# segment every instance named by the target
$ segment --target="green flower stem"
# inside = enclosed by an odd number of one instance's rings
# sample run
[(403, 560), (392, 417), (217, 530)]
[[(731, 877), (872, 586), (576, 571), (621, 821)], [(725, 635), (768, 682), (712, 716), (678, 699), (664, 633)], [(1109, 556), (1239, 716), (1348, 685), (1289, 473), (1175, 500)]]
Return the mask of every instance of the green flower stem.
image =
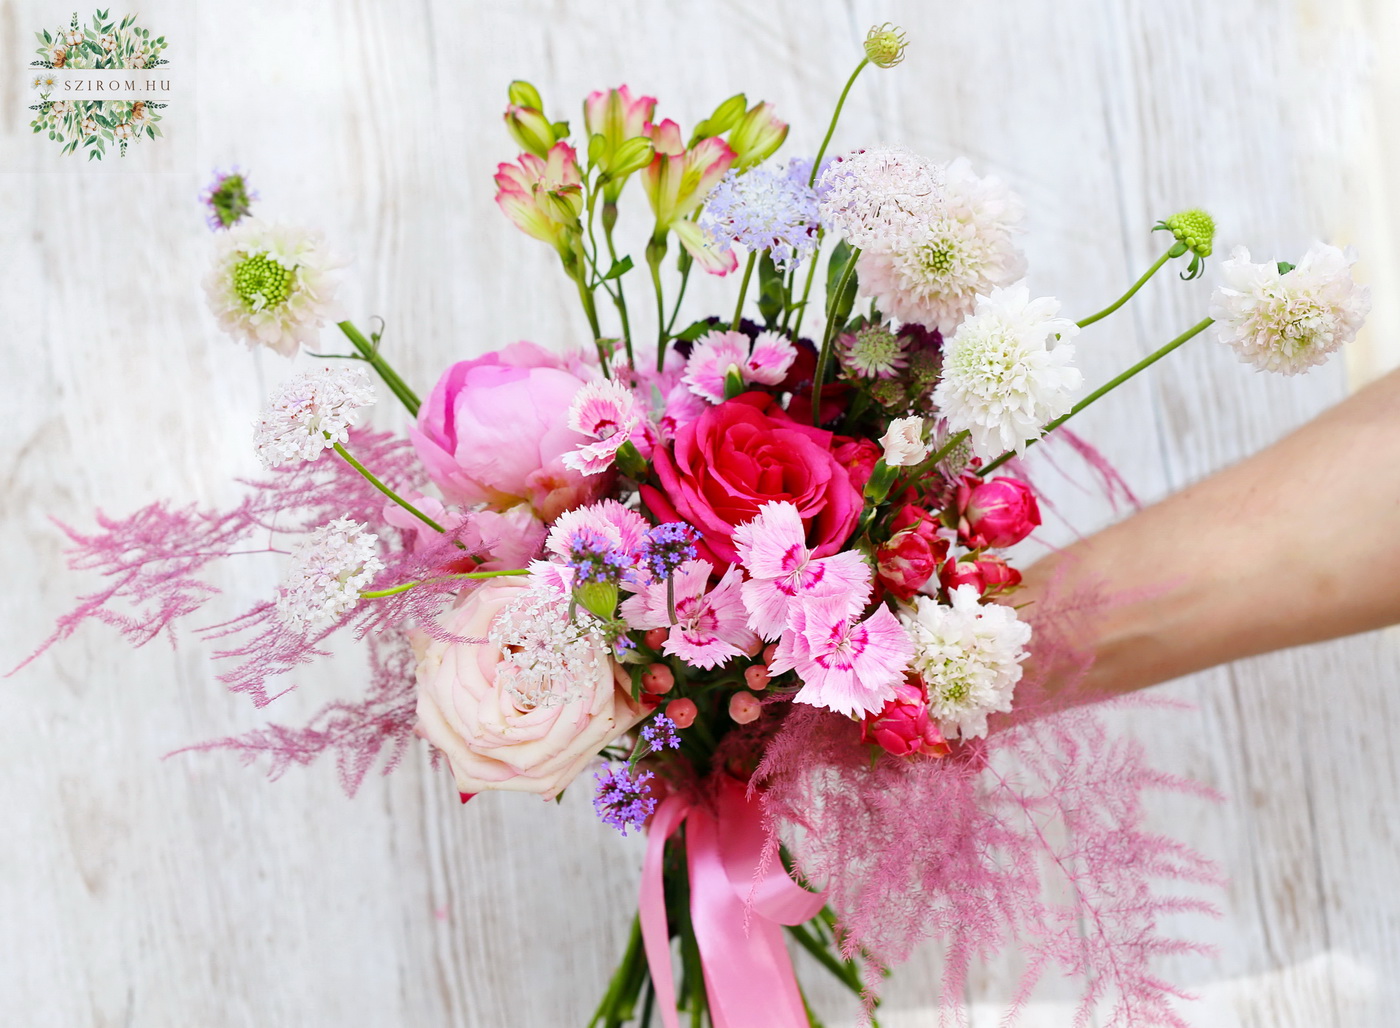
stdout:
[(667, 323), (666, 332), (668, 337), (672, 335), (687, 287), (693, 265), (693, 260), (688, 253), (683, 251), (681, 257), (681, 281), (670, 318)]
[(422, 402), (378, 352), (376, 346), (361, 333), (352, 322), (347, 320), (337, 323), (340, 329), (355, 347), (361, 357), (373, 367), (387, 386), (404, 405), (412, 416), (416, 417)]
[(600, 366), (605, 377), (610, 377), (606, 352), (602, 342), (601, 330), (592, 289), (588, 288), (584, 280), (585, 274), (584, 269), (580, 268), (574, 278), (585, 313), (588, 320), (599, 359)]
[(828, 971), (844, 985), (858, 996), (863, 986), (853, 964), (839, 960), (818, 938), (803, 925), (789, 925), (787, 930), (801, 946), (805, 949)]
[(601, 1025), (605, 1028), (611, 1028), (621, 1023), (615, 1014), (619, 999), (631, 975), (632, 966), (636, 963), (641, 952), (642, 942), (641, 929), (639, 916), (634, 916), (631, 931), (625, 952), (596, 1011), (589, 1023), (588, 1028), (597, 1028)]
[(668, 334), (663, 289), (660, 274), (660, 262), (663, 252), (658, 252), (654, 239), (653, 244), (648, 246), (647, 259), (656, 299), (658, 326), (657, 357), (657, 372), (663, 371), (666, 349), (666, 343)]
[(511, 576), (521, 576), (529, 574), (529, 569), (506, 569), (494, 571), (455, 573), (426, 580), (408, 582), (384, 589), (359, 593), (361, 598), (380, 598), (400, 594), (422, 585), (460, 579), (477, 580)]
[(834, 291), (830, 295), (827, 307), (827, 320), (814, 374), (812, 393), (812, 425), (820, 425), (820, 404), (821, 392), (830, 360), (837, 328), (834, 316), (836, 305), (845, 291), (855, 271), (856, 263), (861, 251), (859, 247), (853, 247), (846, 265)]
[(1083, 328), (1108, 316), (1124, 305), (1174, 254), (1174, 248), (1169, 248), (1120, 298), (1108, 307), (1077, 322), (1078, 327)]
[(823, 157), (828, 146), (840, 117), (847, 95), (858, 77), (866, 66), (870, 63), (868, 58), (863, 58), (852, 73), (840, 95), (826, 134), (813, 162), (808, 184), (809, 187), (813, 186)]
[[(810, 261), (808, 273), (804, 287), (801, 301), (798, 305), (796, 321), (791, 336), (794, 345), (800, 337), (800, 330), (812, 288), (818, 264), (817, 253), (814, 253)], [(823, 231), (818, 229), (818, 249), (820, 248)]]
[[(609, 292), (613, 297), (621, 322), (625, 348), (627, 355), (629, 366), (635, 368), (632, 338), (629, 316), (625, 298), (622, 276), (615, 280), (616, 293)], [(616, 264), (617, 258), (612, 229), (605, 221), (604, 228), (605, 240), (611, 261)]]
[(753, 270), (758, 256), (758, 251), (751, 251), (748, 257), (741, 282), (734, 316), (731, 326), (731, 331), (738, 331), (741, 320), (741, 313)]
[(362, 464), (341, 444), (341, 443), (337, 442), (333, 444), (334, 450), (349, 464), (381, 492), (393, 501), (439, 533), (445, 533), (445, 529), (434, 520), (397, 494)]
[[(1044, 437), (1097, 400), (1161, 359), (1203, 331), (1213, 323), (1214, 319), (1208, 317), (1190, 328), (1159, 349), (1091, 393), (1076, 404), (1069, 412), (1046, 425), (1040, 437)], [(975, 472), (984, 477), (1014, 456), (1014, 451), (1008, 451)], [(1027, 446), (1033, 445), (1038, 439), (1028, 440)]]

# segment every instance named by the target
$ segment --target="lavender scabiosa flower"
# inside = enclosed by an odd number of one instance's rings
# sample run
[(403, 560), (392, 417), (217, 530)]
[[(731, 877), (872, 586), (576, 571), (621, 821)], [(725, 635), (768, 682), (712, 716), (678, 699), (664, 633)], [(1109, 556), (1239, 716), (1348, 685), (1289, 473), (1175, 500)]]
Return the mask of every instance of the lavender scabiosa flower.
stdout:
[(596, 792), (594, 800), (595, 811), (601, 820), (617, 828), (622, 835), (626, 837), (628, 828), (642, 829), (656, 808), (656, 798), (650, 793), (649, 784), (655, 776), (651, 771), (641, 771), (634, 775), (627, 769), (615, 769), (611, 767), (602, 767), (595, 772)]
[(793, 161), (787, 169), (771, 166), (761, 166), (742, 173), (729, 171), (708, 198), (700, 223), (717, 239), (725, 251), (735, 242), (751, 252), (768, 250), (779, 271), (785, 271), (811, 257), (817, 246), (818, 209), (816, 193), (807, 185), (805, 176), (793, 175)]
[(251, 214), (251, 204), (259, 195), (248, 188), (246, 177), (238, 168), (226, 172), (216, 171), (214, 179), (201, 195), (200, 200), (209, 210), (207, 222), (212, 230), (218, 231), (230, 228), (243, 218)]
[(639, 563), (651, 576), (655, 582), (666, 579), (687, 562), (696, 559), (697, 551), (695, 544), (698, 535), (691, 526), (683, 522), (669, 522), (653, 527), (649, 532), (639, 557)]
[(885, 250), (918, 230), (936, 213), (941, 197), (941, 170), (925, 158), (897, 148), (857, 151), (835, 158), (822, 170), (817, 183), (821, 221), (828, 228), (842, 235), (853, 246), (865, 249)]
[(664, 748), (675, 749), (679, 748), (680, 743), (675, 722), (664, 714), (657, 714), (652, 721), (642, 728), (640, 735), (643, 742), (651, 751), (658, 752)]

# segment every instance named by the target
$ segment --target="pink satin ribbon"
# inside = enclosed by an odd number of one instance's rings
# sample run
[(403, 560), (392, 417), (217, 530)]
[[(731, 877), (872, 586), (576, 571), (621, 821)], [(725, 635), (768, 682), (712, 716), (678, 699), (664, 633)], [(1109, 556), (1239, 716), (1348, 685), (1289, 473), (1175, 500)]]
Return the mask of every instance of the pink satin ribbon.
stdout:
[(726, 776), (718, 786), (714, 813), (679, 796), (667, 797), (652, 820), (642, 876), (639, 906), (643, 943), (664, 1028), (679, 1028), (663, 883), (663, 858), (667, 839), (685, 822), (691, 899), (691, 915), (714, 1028), (806, 1028), (809, 1024), (780, 926), (801, 924), (815, 916), (825, 904), (825, 894), (814, 894), (796, 884), (776, 858), (760, 873), (767, 838), (758, 802), (748, 798), (744, 784)]

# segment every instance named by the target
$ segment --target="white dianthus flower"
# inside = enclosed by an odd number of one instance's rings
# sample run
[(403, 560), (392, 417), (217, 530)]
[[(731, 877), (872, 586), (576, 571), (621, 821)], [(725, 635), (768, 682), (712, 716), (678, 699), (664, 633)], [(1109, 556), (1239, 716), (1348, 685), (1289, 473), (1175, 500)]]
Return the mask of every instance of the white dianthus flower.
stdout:
[(862, 251), (857, 267), (861, 293), (874, 299), (882, 313), (906, 322), (915, 322), (949, 336), (972, 310), (976, 296), (1018, 281), (1025, 274), (1026, 260), (1012, 240), (1025, 211), (1021, 201), (998, 177), (978, 177), (961, 157), (942, 168), (939, 196), (923, 223), (910, 223), (904, 231), (892, 235), (886, 248)]
[(865, 249), (885, 249), (926, 223), (936, 210), (941, 186), (939, 169), (926, 159), (901, 149), (859, 150), (836, 158), (821, 173), (817, 185), (821, 220), (826, 227), (839, 233), (853, 246)]
[(1252, 264), (1248, 250), (1238, 246), (1221, 266), (1222, 283), (1212, 295), (1210, 314), (1216, 321), (1215, 336), (1233, 348), (1241, 360), (1259, 369), (1293, 375), (1325, 362), (1328, 356), (1355, 337), (1371, 307), (1369, 288), (1356, 285), (1350, 273), (1355, 256), (1327, 244), (1314, 244), (1291, 271), (1281, 272), (1276, 263)]
[(374, 404), (376, 399), (367, 372), (358, 366), (335, 369), (321, 369), (294, 376), (278, 388), (255, 424), (255, 448), (264, 466), (269, 468), (298, 460), (314, 460), (325, 450), (348, 440), (348, 431), (356, 422), (359, 408)]
[(924, 423), (923, 417), (911, 416), (893, 420), (889, 425), (887, 431), (879, 440), (883, 448), (883, 459), (888, 467), (905, 467), (917, 465), (927, 457), (930, 451), (929, 446), (923, 441)]
[(1013, 692), (1022, 675), (1021, 663), (1029, 655), (1025, 648), (1031, 637), (1031, 626), (1019, 619), (1014, 608), (997, 604), (979, 605), (977, 588), (967, 584), (952, 591), (950, 607), (926, 596), (915, 596), (913, 607), (902, 612), (899, 618), (913, 642), (915, 653), (910, 666), (923, 677), (928, 692), (930, 716), (936, 718), (945, 737), (975, 738), (986, 735), (988, 714), (1011, 711)]
[(214, 264), (203, 284), (211, 310), (224, 330), (253, 346), (263, 345), (283, 355), (294, 356), (299, 346), (313, 343), (321, 326), (336, 319), (333, 298), (339, 277), (335, 272), (344, 262), (327, 251), (320, 232), (246, 217), (217, 239)]
[(281, 619), (291, 627), (303, 629), (319, 622), (337, 619), (357, 603), (363, 590), (385, 566), (377, 551), (378, 537), (350, 519), (342, 517), (318, 529), (293, 549), (291, 566), (279, 592), (276, 607)]
[[(1053, 298), (1030, 299), (1026, 285), (1020, 284), (977, 297), (975, 310), (945, 344), (941, 377), (933, 392), (933, 401), (953, 432), (968, 431), (974, 454), (986, 461), (1008, 450), (1023, 453), (1028, 440), (1036, 438), (1047, 423), (1067, 413), (1072, 406), (1072, 392), (1082, 386), (1083, 376), (1071, 363), (1075, 348), (1066, 341), (1079, 331), (1073, 321), (1057, 316), (1061, 304)], [(1059, 334), (1060, 341), (1051, 347), (1050, 337)]]

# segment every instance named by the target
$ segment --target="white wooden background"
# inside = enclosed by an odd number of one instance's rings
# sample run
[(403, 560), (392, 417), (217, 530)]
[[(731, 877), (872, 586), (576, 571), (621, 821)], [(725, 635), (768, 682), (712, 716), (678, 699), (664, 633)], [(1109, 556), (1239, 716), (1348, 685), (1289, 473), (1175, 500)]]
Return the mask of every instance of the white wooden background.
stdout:
[[(250, 168), (267, 213), (306, 219), (357, 258), (343, 295), (356, 319), (385, 315), (389, 354), (422, 392), (447, 362), (526, 337), (551, 346), (581, 342), (581, 319), (545, 248), (514, 231), (491, 204), (493, 164), (515, 155), (498, 119), (510, 78), (533, 79), (555, 115), (574, 116), (584, 92), (626, 81), (688, 125), (733, 90), (772, 100), (794, 125), (786, 153), (811, 153), (869, 23), (896, 19), (912, 38), (908, 61), (894, 72), (869, 71), (853, 92), (837, 145), (900, 143), (942, 159), (960, 153), (1006, 177), (1028, 202), (1032, 289), (1061, 296), (1076, 317), (1113, 298), (1163, 245), (1146, 231), (1157, 218), (1200, 202), (1218, 216), (1221, 253), (1238, 240), (1269, 256), (1297, 254), (1312, 237), (1360, 244), (1377, 303), (1369, 338), (1350, 359), (1357, 378), (1392, 364), (1400, 326), (1394, 243), (1398, 13), (1384, 0), (1064, 0), (1058, 3), (836, 0), (713, 3), (261, 1), (180, 6), (188, 37), (171, 39), (196, 88), (171, 138), (119, 167), (0, 173), (0, 314), (5, 422), (0, 449), (0, 582), (4, 582), (0, 664), (14, 665), (85, 585), (64, 571), (53, 515), (83, 526), (96, 505), (122, 513), (161, 495), (215, 503), (235, 496), (230, 477), (254, 472), (248, 421), (287, 363), (247, 353), (215, 332), (197, 289), (211, 243), (193, 201), (213, 164)], [(421, 750), (348, 801), (327, 766), (270, 783), (225, 755), (161, 758), (177, 747), (257, 725), (263, 715), (221, 692), (199, 647), (129, 649), (94, 627), (0, 686), (0, 1024), (20, 1026), (580, 1026), (618, 954), (640, 864), (640, 845), (596, 823), (582, 794), (556, 807), (516, 796), (485, 796), (464, 809)], [(1162, 973), (1202, 996), (1184, 1012), (1199, 1027), (1392, 1026), (1400, 993), (1398, 642), (1384, 633), (1239, 663), (1161, 688), (1196, 712), (1124, 716), (1165, 768), (1194, 775), (1228, 795), (1225, 805), (1157, 802), (1153, 821), (1219, 860), (1232, 876), (1222, 920), (1185, 919), (1177, 928), (1216, 943), (1218, 956), (1166, 962)], [(1203, 339), (1083, 418), (1081, 425), (1149, 500), (1258, 448), (1344, 396), (1348, 378), (1340, 362), (1297, 381), (1257, 376)], [(1201, 316), (1209, 287), (1161, 279), (1133, 309), (1081, 337), (1087, 380), (1099, 381)], [(935, 959), (914, 960), (889, 987), (888, 1024), (932, 1025)], [(354, 659), (310, 673), (268, 713), (293, 722), (358, 683)], [(70, 6), (0, 1), (0, 47), (9, 68), (27, 62), (33, 10), (66, 19)], [(995, 1025), (1015, 967), (1012, 959), (980, 972), (969, 992), (974, 1026)], [(267, 594), (278, 568), (252, 561), (223, 580), (234, 604)], [(1055, 495), (1082, 529), (1103, 524), (1112, 513), (1064, 483)], [(9, 158), (34, 147), (11, 89), (0, 117)], [(1066, 1025), (1065, 988), (1049, 988), (1031, 1023)], [(854, 1023), (853, 1007), (806, 972), (833, 1024)], [(1299, 545), (1324, 542), (1328, 496)]]

